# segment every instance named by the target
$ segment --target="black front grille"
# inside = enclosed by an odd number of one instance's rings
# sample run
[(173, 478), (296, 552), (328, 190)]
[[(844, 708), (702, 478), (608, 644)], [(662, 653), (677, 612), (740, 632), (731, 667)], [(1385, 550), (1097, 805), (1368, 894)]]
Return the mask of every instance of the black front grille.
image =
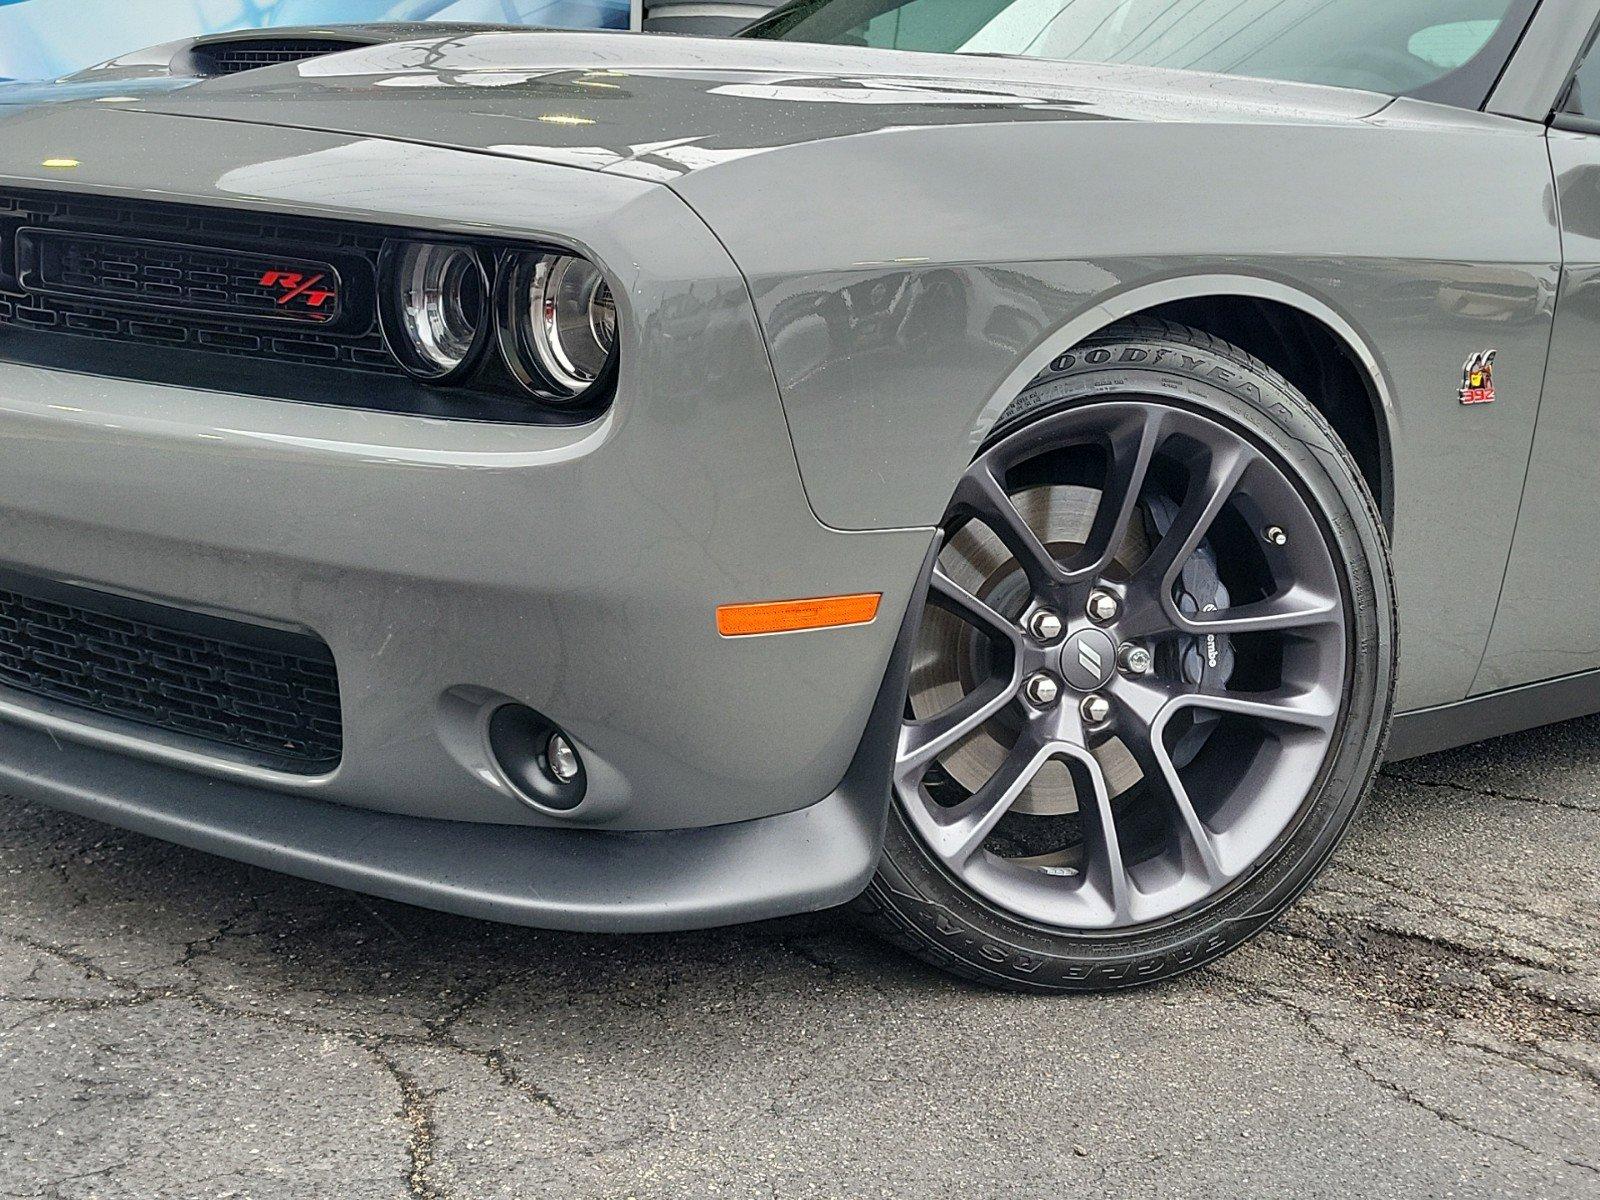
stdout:
[(269, 66), (295, 62), (356, 48), (365, 43), (327, 39), (282, 38), (278, 39), (244, 39), (198, 45), (192, 49), (191, 56), (195, 73), (205, 76), (230, 75)]
[(0, 572), (0, 686), (239, 751), (256, 763), (298, 773), (321, 773), (333, 768), (342, 756), (342, 732), (337, 675), (331, 652), (318, 638), (219, 618), (8, 572)]
[[(529, 424), (574, 424), (593, 419), (594, 408), (536, 405), (495, 354), (487, 354), (470, 380), (443, 387), (420, 382), (408, 375), (383, 338), (377, 292), (384, 246), (394, 239), (416, 236), (406, 230), (297, 216), (59, 192), (0, 190), (0, 361), (116, 378), (435, 418)], [(488, 242), (480, 250), (491, 257), (500, 247)]]
[(17, 236), (18, 275), (23, 288), (32, 293), (89, 298), (131, 307), (164, 309), (231, 316), (248, 321), (332, 324), (340, 315), (340, 275), (334, 264), (136, 239), (45, 229), (22, 229)]
[[(94, 197), (0, 192), (0, 328), (92, 338), (118, 344), (194, 351), (302, 366), (331, 367), (406, 378), (383, 340), (376, 313), (376, 276), (384, 235), (357, 225)], [(302, 294), (289, 302), (313, 317), (282, 321), (275, 302), (288, 288), (259, 285), (269, 267), (308, 277), (331, 269), (339, 278), (335, 317), (320, 322)], [(256, 292), (245, 288), (244, 277), (258, 268)]]

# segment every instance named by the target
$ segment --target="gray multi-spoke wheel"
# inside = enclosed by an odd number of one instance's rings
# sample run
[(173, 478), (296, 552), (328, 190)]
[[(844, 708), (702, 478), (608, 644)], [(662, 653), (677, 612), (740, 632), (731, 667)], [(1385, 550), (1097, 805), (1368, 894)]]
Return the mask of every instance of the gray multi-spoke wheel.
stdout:
[(1379, 761), (1390, 699), (1395, 639), (1389, 563), (1380, 523), (1357, 469), (1320, 414), (1280, 376), (1239, 350), (1177, 325), (1142, 320), (1113, 328), (1061, 358), (1012, 407), (955, 488), (930, 578), (894, 766), (894, 803), (884, 866), (863, 903), (882, 927), (933, 961), (987, 981), (1049, 990), (1113, 986), (1159, 979), (1223, 953), (1269, 920), (1307, 884), (1345, 830)]

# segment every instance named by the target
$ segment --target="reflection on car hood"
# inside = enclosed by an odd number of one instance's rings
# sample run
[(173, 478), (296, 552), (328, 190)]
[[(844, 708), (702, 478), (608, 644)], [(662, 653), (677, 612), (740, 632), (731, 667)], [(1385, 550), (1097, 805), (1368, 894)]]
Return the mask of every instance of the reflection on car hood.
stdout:
[(88, 100), (101, 100), (107, 97), (166, 93), (195, 82), (192, 77), (163, 76), (137, 79), (101, 80), (85, 81), (71, 80), (40, 82), (0, 82), (0, 113), (51, 104)]
[(327, 41), (336, 46), (352, 43), (374, 44), (420, 38), (455, 37), (507, 27), (459, 23), (389, 22), (317, 27), (278, 26), (240, 29), (191, 37), (136, 50), (56, 80), (0, 80), (0, 115), (10, 115), (21, 109), (80, 100), (104, 100), (119, 103), (121, 97), (173, 92), (202, 81), (191, 51), (209, 45), (288, 40)]
[(665, 181), (690, 171), (785, 146), (901, 128), (1005, 122), (1109, 120), (1303, 123), (1356, 121), (1386, 106), (1388, 98), (1366, 92), (1166, 70), (1007, 58), (919, 54), (803, 44), (608, 33), (525, 31), (466, 35), (386, 44), (201, 82), (178, 92), (135, 100), (123, 106), (155, 113), (376, 136), (537, 160)]

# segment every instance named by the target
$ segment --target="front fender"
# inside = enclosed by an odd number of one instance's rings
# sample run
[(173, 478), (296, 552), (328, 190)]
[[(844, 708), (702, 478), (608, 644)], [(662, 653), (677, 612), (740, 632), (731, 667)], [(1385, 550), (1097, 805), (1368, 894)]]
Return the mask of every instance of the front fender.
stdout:
[[(1561, 254), (1541, 128), (1402, 100), (1371, 119), (1299, 124), (1274, 113), (1246, 122), (1106, 120), (897, 130), (794, 147), (694, 173), (673, 185), (711, 225), (746, 275), (766, 334), (810, 501), (824, 523), (846, 529), (918, 526), (939, 520), (956, 479), (994, 420), (1052, 357), (1119, 317), (1168, 300), (1213, 294), (1263, 296), (1312, 313), (1350, 345), (1378, 392), (1396, 466), (1392, 505), (1401, 598), (1428, 597), (1408, 626), (1401, 705), (1439, 703), (1464, 695), (1486, 639), (1494, 602), (1459, 581), (1499, 579), (1513, 530), (1539, 398)], [(1501, 351), (1501, 402), (1466, 411), (1455, 401), (1463, 359), (1489, 347)], [(1440, 538), (1471, 513), (1472, 538)], [(802, 186), (811, 203), (772, 206)]]

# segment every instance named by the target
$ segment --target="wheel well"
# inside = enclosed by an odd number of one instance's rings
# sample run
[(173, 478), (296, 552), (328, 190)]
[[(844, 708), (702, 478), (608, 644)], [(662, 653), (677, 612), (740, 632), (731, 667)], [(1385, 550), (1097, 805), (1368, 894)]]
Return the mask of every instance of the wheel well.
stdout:
[(1245, 296), (1212, 296), (1174, 301), (1150, 308), (1139, 314), (1179, 322), (1229, 342), (1254, 355), (1288, 379), (1320, 411), (1347, 446), (1380, 508), (1386, 527), (1391, 525), (1392, 477), (1387, 433), (1379, 417), (1379, 403), (1369, 374), (1343, 339), (1315, 317), (1283, 303)]

